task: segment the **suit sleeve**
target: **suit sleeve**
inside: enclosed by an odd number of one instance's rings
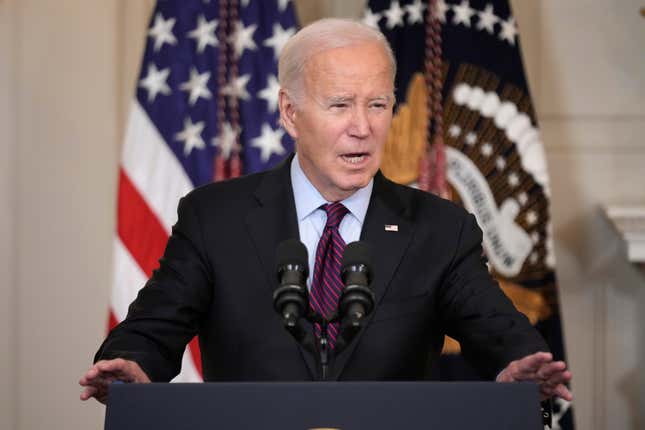
[[[548,347],[541,336],[524,315],[518,312],[489,273],[481,245],[482,241],[482,234],[473,216],[469,214],[464,220],[459,237],[457,248],[446,278],[439,295],[439,307],[447,334],[460,342],[463,356],[484,376],[493,379],[509,362],[538,351],[549,351]]]
[[[135,301],[130,305],[126,319],[112,330],[95,355],[95,362],[102,359],[121,358],[136,361],[153,382],[170,380],[179,373],[181,366],[181,359],[187,343],[197,334],[200,321],[209,308],[212,297],[212,271],[203,241],[203,235],[197,213],[188,196],[180,201],[178,211],[178,220],[173,228],[159,267],[139,293]]]

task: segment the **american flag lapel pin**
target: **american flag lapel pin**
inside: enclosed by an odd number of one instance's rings
[[[385,231],[398,232],[398,225],[394,225],[387,224],[386,223],[384,227]]]

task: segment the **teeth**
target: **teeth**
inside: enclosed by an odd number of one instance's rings
[[[352,164],[357,164],[361,162],[365,159],[365,155],[349,156],[351,155],[343,155],[342,158],[346,161]]]

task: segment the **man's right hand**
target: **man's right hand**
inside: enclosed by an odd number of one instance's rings
[[[80,395],[80,399],[84,401],[94,397],[100,402],[105,404],[107,400],[108,388],[111,383],[118,380],[128,383],[147,383],[151,382],[147,375],[136,362],[119,358],[110,360],[102,360],[95,363],[83,376],[78,383],[85,388]]]

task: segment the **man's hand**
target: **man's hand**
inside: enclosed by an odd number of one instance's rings
[[[129,383],[147,383],[151,382],[147,375],[136,362],[119,358],[117,359],[99,361],[92,366],[79,381],[80,386],[85,387],[79,398],[84,401],[94,397],[100,402],[105,404],[107,399],[108,388],[111,383],[118,380]]]
[[[540,352],[533,354],[512,362],[498,375],[496,381],[501,382],[531,381],[537,383],[540,388],[541,400],[545,400],[555,396],[560,397],[568,401],[572,401],[572,395],[565,385],[571,380],[572,376],[571,372],[566,369],[566,364],[562,361],[553,361],[552,353]]]

